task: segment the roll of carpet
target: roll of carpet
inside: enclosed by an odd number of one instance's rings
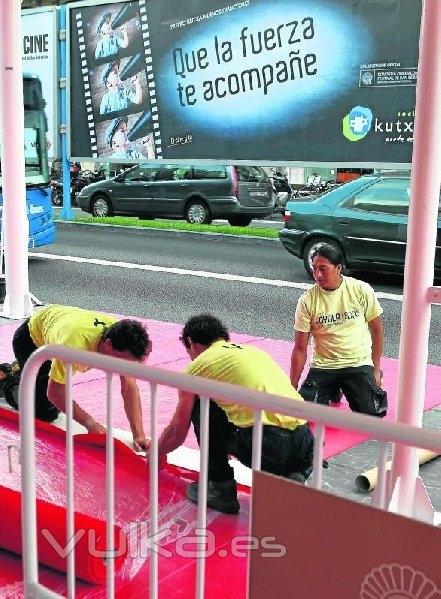
[[[75,574],[77,578],[92,584],[103,584],[106,579],[106,522],[75,512],[74,517],[74,540],[69,544],[67,539],[66,520],[66,508],[37,499],[37,535],[38,557],[39,563],[64,573],[67,572],[67,555],[73,544],[75,551]],[[21,517],[21,492],[0,486],[1,523],[0,530],[0,548],[22,555]],[[114,556],[116,574],[124,563],[128,550],[128,545],[126,536],[121,528],[114,526],[115,551]]]
[[[378,466],[364,472],[356,477],[355,482],[358,491],[363,492],[369,492],[375,489],[377,485],[378,475]],[[418,449],[418,458],[420,466],[438,457],[439,454],[428,450]],[[389,461],[386,464],[386,470],[390,470],[393,462]]]

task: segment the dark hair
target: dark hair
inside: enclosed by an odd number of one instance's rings
[[[329,262],[335,266],[343,265],[343,257],[341,252],[339,248],[335,246],[326,243],[322,243],[312,252],[311,257],[311,262],[316,256],[326,258]]]
[[[122,351],[129,351],[135,359],[140,360],[146,356],[150,343],[149,337],[147,332],[141,323],[135,320],[127,319],[123,319],[110,326],[105,330],[101,339],[103,341],[109,340],[114,350]]]
[[[194,343],[199,343],[203,345],[208,346],[215,341],[221,339],[229,341],[230,337],[227,329],[219,319],[208,313],[204,313],[199,315],[191,317],[186,323],[182,331],[182,340],[184,345],[188,346],[188,338]]]

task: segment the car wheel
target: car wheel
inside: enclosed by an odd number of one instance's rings
[[[243,227],[249,226],[252,220],[252,217],[241,215],[237,215],[239,216],[233,216],[229,218],[228,219],[229,224],[232,226],[245,226]]]
[[[192,200],[188,205],[186,210],[185,217],[188,223],[197,224],[209,224],[212,220],[210,212],[208,207],[203,200]]]
[[[112,216],[113,212],[112,206],[111,202],[109,198],[103,194],[97,194],[92,198],[91,205],[91,212],[93,216],[98,217],[103,217]]]
[[[310,277],[313,278],[312,263],[312,255],[316,249],[325,243],[333,247],[342,254],[343,258],[342,259],[343,263],[342,265],[344,273],[346,269],[343,252],[338,242],[334,241],[333,239],[321,237],[315,237],[309,241],[305,246],[303,252],[303,260],[305,268]]]

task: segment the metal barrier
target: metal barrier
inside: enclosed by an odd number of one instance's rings
[[[247,406],[255,410],[252,466],[254,470],[260,470],[262,432],[261,413],[263,409],[311,421],[316,424],[312,486],[321,490],[323,446],[326,426],[366,434],[379,441],[378,454],[379,479],[373,505],[381,509],[387,509],[388,499],[386,489],[386,464],[388,443],[394,443],[431,450],[441,454],[441,432],[382,421],[366,415],[346,413],[323,406],[264,393],[198,377],[173,372],[99,354],[57,346],[47,346],[39,349],[29,358],[23,370],[19,391],[21,443],[22,489],[23,569],[26,597],[58,598],[62,597],[39,584],[38,575],[37,530],[36,516],[34,392],[37,373],[42,363],[49,359],[59,359],[67,365],[66,401],[67,537],[73,538],[74,529],[73,490],[72,368],[72,363],[78,363],[107,372],[106,500],[107,518],[107,552],[113,549],[114,496],[112,398],[112,375],[117,374],[150,382],[151,417],[150,482],[151,538],[155,538],[158,531],[158,484],[157,385],[163,385],[199,395],[201,402],[201,444],[197,528],[206,528],[206,510],[208,449],[209,399],[230,401]],[[158,599],[158,553],[150,551],[150,599]],[[197,560],[196,598],[204,598],[205,574],[205,556]],[[74,547],[68,556],[68,599],[75,597]],[[110,599],[114,597],[114,560],[108,559],[106,596]]]

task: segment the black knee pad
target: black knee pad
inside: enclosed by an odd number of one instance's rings
[[[305,381],[299,390],[299,393],[305,401],[316,403],[317,401],[318,389],[317,384],[313,381]]]
[[[373,411],[372,415],[383,418],[387,413],[388,405],[387,392],[383,389],[377,385],[374,385],[372,389],[372,399],[374,411]]]

